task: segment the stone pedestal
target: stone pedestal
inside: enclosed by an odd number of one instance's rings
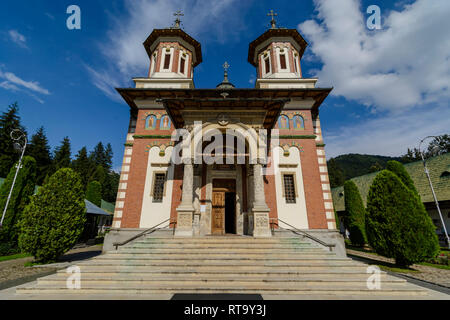
[[[262,165],[258,163],[254,165],[253,179],[254,177],[254,202],[252,210],[253,220],[253,237],[270,237],[272,236],[270,228],[269,218],[269,214],[270,210],[267,205],[265,200],[264,185],[263,177],[262,172]]]
[[[193,201],[193,165],[191,159],[186,159],[184,167],[183,183],[182,196],[182,200],[180,206],[176,209],[178,214],[176,227],[175,236],[184,237],[193,237],[193,216],[194,212]]]

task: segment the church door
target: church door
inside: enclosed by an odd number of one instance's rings
[[[223,235],[225,231],[224,227],[225,209],[225,192],[223,191],[214,191],[213,193],[212,206],[212,234],[214,234]]]

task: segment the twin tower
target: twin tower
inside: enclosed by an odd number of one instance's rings
[[[177,19],[173,28],[155,29],[143,44],[150,59],[150,66],[147,78],[135,78],[136,88],[194,88],[193,76],[195,67],[202,62],[201,44],[185,32],[179,26],[179,20]],[[301,58],[307,46],[306,42],[296,29],[277,28],[274,20],[272,20],[272,27],[255,40],[249,44],[248,62],[257,68],[256,88],[313,88],[317,79],[302,79]]]

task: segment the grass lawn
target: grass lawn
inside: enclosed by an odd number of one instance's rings
[[[401,273],[420,273],[420,271],[408,268],[404,268],[389,266],[381,264],[377,264],[378,268],[379,266],[381,270],[394,272]]]
[[[22,253],[21,254],[17,254],[6,256],[1,256],[0,258],[0,262],[2,261],[6,261],[11,260],[24,258],[32,256],[30,254]]]
[[[418,264],[422,265],[441,269],[450,270],[450,266],[446,265],[437,264],[425,262],[423,262]]]

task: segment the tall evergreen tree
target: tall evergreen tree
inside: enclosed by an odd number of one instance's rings
[[[97,181],[94,180],[89,183],[87,187],[86,195],[86,199],[88,200],[99,207],[101,206],[102,194],[102,188],[101,184]]]
[[[347,180],[344,185],[345,207],[345,214],[344,223],[348,229],[350,233],[350,239],[353,245],[359,246],[363,246],[366,242],[365,225],[365,210],[363,202],[358,189],[356,185],[352,180]]]
[[[26,135],[26,131],[20,122],[20,118],[18,114],[19,108],[16,102],[8,107],[8,110],[0,115],[0,177],[6,177],[10,169],[14,164],[19,159],[20,155],[14,148],[13,141],[10,135],[13,129],[17,129],[21,130]]]
[[[92,160],[88,155],[87,149],[88,148],[84,147],[83,148],[79,150],[72,163],[72,167],[76,172],[80,174],[84,188],[86,189],[90,179],[95,169],[95,166]]]
[[[65,137],[61,143],[61,145],[56,148],[54,153],[53,166],[55,171],[60,169],[63,168],[69,168],[71,164],[71,146],[70,141],[68,137]]]
[[[50,147],[46,135],[42,126],[32,137],[29,145],[26,150],[27,154],[31,156],[36,160],[37,170],[37,184],[42,185],[46,176],[50,172],[51,168],[52,162],[50,151]]]
[[[404,167],[400,162],[396,161],[389,161],[387,164],[387,169],[397,175],[404,184],[412,191],[418,196],[420,197],[412,179]]]
[[[36,163],[35,159],[29,156],[24,156],[22,162],[21,167],[17,175],[13,190],[11,196],[0,233],[0,242],[7,242],[15,246],[17,245],[18,229],[18,223],[22,217],[22,212],[34,193],[36,181]],[[11,188],[17,168],[18,162],[12,166],[8,175],[5,181],[0,188],[0,214],[3,213]]]
[[[105,170],[106,168],[109,172],[112,168],[112,166],[113,152],[112,147],[110,143],[108,143],[105,150]]]
[[[368,240],[370,245],[377,253],[387,257],[394,258],[398,266],[407,266],[417,262],[421,262],[433,257],[438,253],[439,249],[438,241],[434,226],[431,219],[420,200],[400,179],[397,175],[388,170],[382,170],[375,178],[369,190],[367,201],[366,230]]]

